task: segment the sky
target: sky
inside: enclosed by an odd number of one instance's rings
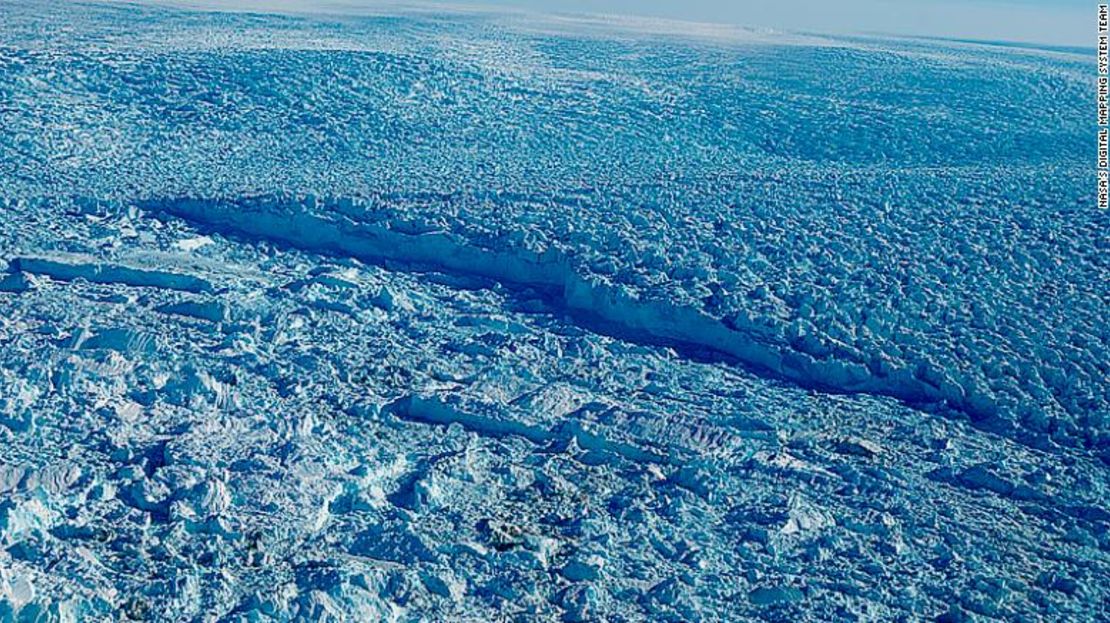
[[[543,12],[610,13],[802,31],[830,33],[878,33],[995,41],[1033,42],[1043,44],[1094,47],[1096,2],[1092,0],[839,0],[455,0],[456,3],[519,8]]]
[[[1092,0],[642,0],[233,0],[232,0],[145,0],[152,3],[216,7],[235,10],[354,11],[376,7],[433,5],[442,8],[456,6],[470,9],[521,10],[531,13],[594,14],[624,15],[802,32],[840,34],[887,34],[990,41],[1003,41],[1094,48],[1096,36],[1096,3]]]

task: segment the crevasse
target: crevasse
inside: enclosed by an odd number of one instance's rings
[[[572,257],[552,246],[538,251],[515,245],[484,246],[454,232],[405,233],[392,228],[389,222],[364,222],[352,217],[358,210],[352,201],[253,197],[232,199],[177,198],[144,200],[139,206],[148,211],[179,218],[214,232],[274,242],[302,250],[348,256],[371,263],[388,262],[410,267],[492,279],[510,287],[540,290],[551,306],[618,337],[635,341],[666,344],[687,352],[711,353],[802,386],[825,391],[889,396],[910,404],[965,414],[977,427],[1030,443],[1013,425],[1011,415],[1002,412],[988,396],[952,377],[938,374],[923,362],[914,368],[866,365],[833,357],[821,359],[793,348],[787,339],[778,340],[753,325],[714,317],[701,310],[665,300],[644,298],[619,286],[576,271]]]

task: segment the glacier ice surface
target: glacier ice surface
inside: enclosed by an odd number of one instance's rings
[[[112,3],[64,5],[21,0],[0,3],[0,621],[374,621],[1095,620],[1105,608],[1110,567],[1107,218],[1095,210],[1088,115],[1090,59],[1070,52],[933,41],[735,31],[708,37],[666,27],[443,11],[335,14],[232,13]]]

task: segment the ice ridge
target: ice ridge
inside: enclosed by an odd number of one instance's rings
[[[266,240],[308,251],[344,255],[375,264],[388,263],[492,279],[507,286],[541,291],[551,306],[624,339],[668,344],[687,352],[712,353],[770,375],[816,390],[886,396],[932,410],[965,415],[976,427],[1037,446],[1034,436],[1024,434],[1014,423],[1014,415],[1004,411],[990,397],[922,360],[913,367],[874,366],[832,357],[819,358],[794,347],[791,341],[766,330],[755,322],[745,324],[734,319],[717,318],[700,309],[660,299],[640,296],[617,284],[577,271],[572,255],[552,245],[539,250],[511,244],[481,244],[455,232],[435,231],[408,233],[387,222],[359,221],[356,201],[255,197],[232,199],[178,198],[145,200],[139,205],[147,211],[179,218],[217,233]]]

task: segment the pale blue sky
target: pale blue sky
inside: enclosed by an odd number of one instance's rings
[[[1096,1],[1090,0],[848,0],[137,0],[141,2],[209,7],[234,10],[337,11],[357,11],[394,6],[422,6],[515,9],[538,13],[604,14],[626,15],[820,33],[874,33],[998,41],[1025,42],[1091,48],[1095,46]]]
[[[1085,0],[927,0],[915,2],[903,0],[446,0],[446,3],[512,7],[543,12],[608,13],[645,16],[782,29],[840,33],[873,32],[943,37],[1032,42],[1060,45],[1094,47],[1096,2]]]

